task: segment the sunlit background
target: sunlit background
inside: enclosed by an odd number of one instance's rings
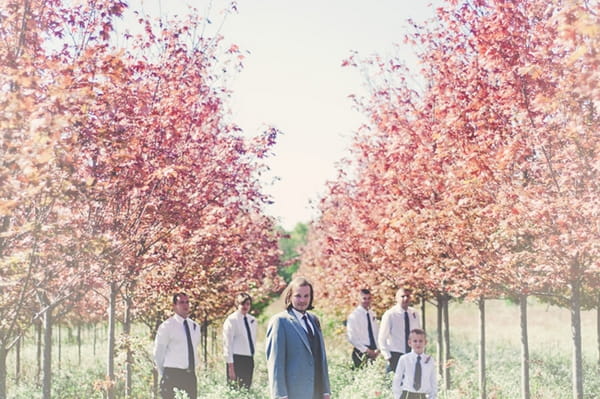
[[[224,46],[235,44],[244,52],[243,71],[228,82],[233,92],[230,105],[232,120],[243,128],[247,135],[258,134],[265,126],[273,125],[283,132],[268,163],[271,171],[265,178],[265,192],[272,196],[274,203],[266,211],[277,218],[281,226],[289,230],[298,222],[308,222],[317,215],[314,206],[324,192],[326,182],[337,175],[337,162],[346,155],[353,134],[362,123],[362,116],[355,110],[349,95],[365,95],[364,79],[358,69],[342,66],[342,62],[355,51],[362,56],[374,54],[386,55],[396,51],[396,45],[401,50],[408,65],[415,64],[414,49],[403,45],[404,34],[409,30],[408,18],[421,22],[433,15],[434,9],[431,1],[383,0],[311,0],[303,1],[281,0],[251,0],[237,2],[237,12],[222,13],[232,2],[224,0],[212,1],[174,0],[136,0],[130,4],[142,4],[145,11],[156,16],[187,12],[189,6],[195,7],[210,18],[212,28],[224,35]]]

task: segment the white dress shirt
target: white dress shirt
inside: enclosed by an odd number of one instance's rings
[[[155,363],[160,374],[163,375],[164,367],[188,369],[188,353],[187,338],[183,321],[186,320],[189,328],[194,352],[195,365],[198,365],[198,357],[196,348],[200,340],[201,335],[200,326],[189,318],[185,319],[175,313],[174,315],[162,323],[159,327],[155,338],[154,355]]]
[[[404,322],[404,313],[408,311],[409,319],[409,331],[416,328],[420,328],[420,314],[413,308],[409,306],[406,311],[398,304],[387,310],[383,315],[379,330],[378,343],[384,358],[388,359],[392,356],[390,352],[406,353],[405,345],[406,341]]]
[[[366,309],[360,305],[348,316],[347,325],[347,338],[350,343],[361,352],[364,352],[368,349],[369,341],[367,315],[371,320],[372,329],[375,342],[378,348],[377,339],[379,330],[379,326],[374,312]]]
[[[421,386],[419,390],[414,389],[414,373],[418,355],[414,352],[410,352],[400,357],[394,376],[392,384],[392,390],[395,398],[399,399],[403,391],[407,391],[417,393],[424,393],[428,394],[428,399],[435,399],[437,394],[437,372],[434,360],[431,356],[425,354],[421,354]]]
[[[244,320],[244,316],[239,309],[227,317],[223,325],[223,351],[226,363],[233,363],[233,355],[253,356],[252,355]],[[255,351],[256,353],[257,320],[251,314],[246,314]]]
[[[306,325],[303,320],[303,318],[306,314],[307,313],[302,313],[298,311],[294,308],[292,308],[293,313],[300,323],[303,329],[308,333],[307,328],[306,330]],[[306,319],[312,330],[312,331],[314,335],[316,330],[311,320],[307,315]]]

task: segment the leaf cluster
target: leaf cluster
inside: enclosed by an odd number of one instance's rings
[[[549,296],[568,299],[579,286],[598,289],[600,254],[598,163],[600,158],[598,104],[597,71],[598,15],[583,4],[565,1],[551,3],[533,0],[522,2],[449,2],[438,10],[433,23],[418,27],[405,39],[416,47],[422,65],[418,75],[405,67],[400,56],[387,59],[377,56],[360,59],[356,53],[346,64],[363,68],[371,95],[355,101],[369,120],[356,134],[352,153],[320,204],[321,216],[311,229],[301,268],[325,292],[330,304],[347,307],[347,292],[371,286],[382,300],[382,306],[390,306],[396,288],[409,285],[424,296],[441,293],[470,298],[510,296],[515,294]],[[586,296],[588,303],[595,303],[594,295]]]

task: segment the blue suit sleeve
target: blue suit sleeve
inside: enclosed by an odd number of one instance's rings
[[[269,323],[266,335],[266,353],[269,382],[271,394],[273,398],[280,398],[287,397],[288,393],[286,379],[286,333],[284,329],[282,318],[278,317],[273,317]]]

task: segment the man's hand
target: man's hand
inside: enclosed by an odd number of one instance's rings
[[[229,379],[234,380],[236,379],[235,369],[234,368],[234,364],[232,363],[228,363],[228,375]]]
[[[380,350],[374,350],[367,348],[365,352],[367,356],[371,359],[373,359],[377,358],[380,352],[378,351]]]

